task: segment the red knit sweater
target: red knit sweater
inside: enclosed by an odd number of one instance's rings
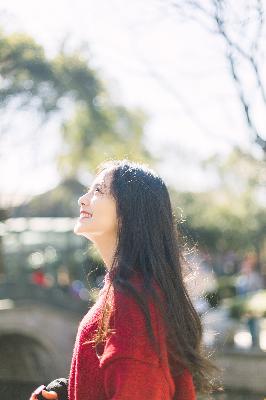
[[[186,370],[177,378],[172,378],[169,367],[163,325],[157,317],[156,309],[150,301],[149,308],[151,315],[152,325],[156,338],[159,342],[162,357],[160,362],[146,332],[145,318],[140,308],[131,296],[127,296],[123,293],[115,291],[114,296],[114,310],[110,321],[112,330],[115,328],[115,334],[110,336],[100,351],[102,355],[98,358],[92,344],[85,343],[92,337],[97,325],[97,320],[110,278],[108,271],[105,275],[104,286],[101,290],[97,301],[80,322],[76,338],[69,377],[68,392],[69,400],[168,400],[172,399],[179,400],[196,400],[196,395],[191,374]],[[140,288],[140,281],[136,274],[132,280],[136,288]]]

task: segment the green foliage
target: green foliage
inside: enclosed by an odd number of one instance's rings
[[[0,92],[0,103],[1,107],[8,105],[8,103],[16,99],[20,108],[33,107],[41,113],[47,114],[60,108],[60,101],[64,97],[69,97],[74,101],[82,101],[89,105],[97,116],[97,110],[94,106],[93,99],[102,89],[102,85],[95,71],[89,68],[85,59],[77,53],[71,54],[60,53],[54,59],[49,60],[46,56],[43,48],[34,41],[30,36],[20,33],[14,33],[10,35],[5,35],[0,31],[0,72],[3,82]]]
[[[261,202],[260,196],[265,186],[266,176],[266,166],[264,162],[257,159],[235,147],[226,159],[217,156],[212,158],[205,162],[205,168],[210,168],[217,173],[220,182],[217,188],[206,192],[196,193],[183,192],[183,193],[173,194],[173,202],[183,211],[183,218],[187,223],[191,233],[203,246],[207,246],[209,250],[215,253],[220,253],[230,250],[234,250],[243,254],[247,251],[262,248],[265,241],[266,233],[266,210],[265,203]]]
[[[217,283],[217,287],[215,291],[211,292],[207,292],[205,295],[206,299],[209,303],[211,307],[215,307],[219,305],[224,299],[235,297],[236,293],[235,284],[235,276],[217,276],[216,279]]]
[[[230,312],[229,314],[231,318],[238,320],[245,314],[245,300],[243,297],[237,296],[234,298],[229,300],[231,301],[227,303],[229,307]]]
[[[69,54],[62,51],[52,59],[47,58],[43,48],[27,35],[17,33],[9,35],[0,32],[0,72],[3,82],[0,92],[0,107],[5,107],[15,99],[18,109],[28,108],[37,110],[45,122],[51,113],[68,110],[69,118],[62,123],[62,132],[63,146],[58,158],[58,166],[63,177],[74,177],[82,169],[93,169],[106,158],[133,158],[137,161],[152,161],[151,155],[143,143],[143,129],[148,117],[141,109],[130,110],[112,100],[103,82],[96,71],[89,67],[89,60],[77,50]]]
[[[108,103],[101,109],[102,117],[99,123],[91,117],[90,111],[83,105],[78,108],[73,118],[64,124],[63,129],[63,134],[65,145],[64,149],[60,155],[58,161],[58,165],[63,175],[71,175],[80,168],[90,170],[94,170],[99,163],[108,158],[115,158],[117,159],[126,157],[132,158],[136,161],[152,162],[152,157],[143,144],[143,127],[146,122],[147,118],[141,110],[137,109],[133,111],[129,111],[124,107]]]
[[[266,317],[266,290],[261,290],[254,293],[249,293],[244,296],[236,296],[233,298],[228,299],[223,303],[230,309],[230,315],[232,318],[239,319],[243,317],[249,316],[262,317]]]

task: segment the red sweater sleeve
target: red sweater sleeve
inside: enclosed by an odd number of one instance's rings
[[[104,371],[104,386],[106,398],[112,400],[166,400],[170,399],[168,386],[162,369],[145,362],[132,358],[120,358],[109,364]]]

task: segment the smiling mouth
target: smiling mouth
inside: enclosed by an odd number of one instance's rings
[[[93,218],[93,214],[86,212],[81,212],[79,219],[83,219],[88,218],[86,219],[91,219]]]

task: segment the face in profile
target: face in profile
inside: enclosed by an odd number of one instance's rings
[[[116,237],[117,233],[117,222],[116,203],[110,191],[111,181],[112,176],[110,172],[104,170],[97,174],[90,187],[87,193],[80,197],[78,201],[80,208],[80,216],[78,219],[74,228],[74,233],[81,235],[92,241],[97,240],[97,237],[102,236],[107,238]]]

